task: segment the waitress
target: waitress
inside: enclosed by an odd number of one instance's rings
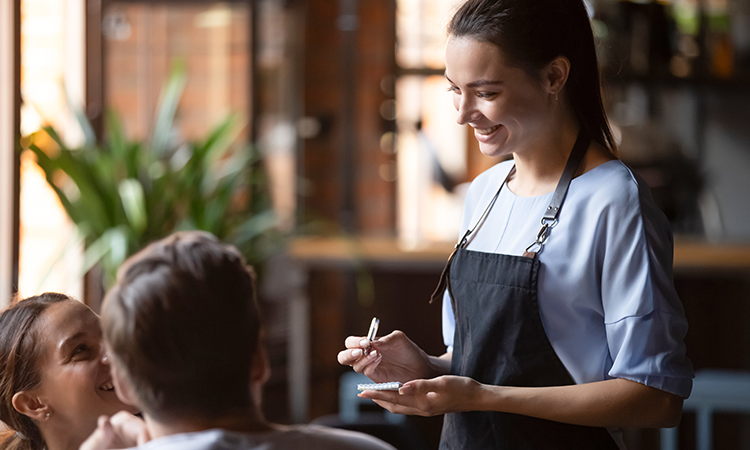
[[[361,337],[349,337],[337,360],[377,382],[404,381],[400,391],[366,391],[361,394],[395,413],[425,415],[445,414],[441,449],[624,449],[620,427],[673,427],[680,421],[683,399],[690,395],[693,371],[682,342],[688,326],[672,281],[672,237],[668,222],[655,205],[645,184],[617,159],[615,145],[602,105],[597,61],[590,23],[582,0],[469,0],[459,8],[448,26],[445,75],[461,124],[470,124],[485,156],[513,155],[513,159],[494,166],[474,180],[468,192],[460,240],[444,272],[438,292],[443,302],[443,333],[448,352],[441,356],[429,356],[398,330],[371,343]]]

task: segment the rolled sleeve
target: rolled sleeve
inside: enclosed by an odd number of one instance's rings
[[[627,379],[687,398],[690,394],[692,386],[692,367],[685,355],[685,347],[682,339],[687,330],[687,323],[684,316],[655,311],[644,316],[627,317],[615,323],[606,324],[606,330],[613,363],[608,373],[610,377]]]
[[[610,377],[628,379],[687,398],[692,388],[693,367],[686,355],[684,340],[688,327],[681,302],[674,288],[671,271],[673,246],[670,226],[661,212],[650,207],[651,202],[639,202],[640,197],[648,193],[639,190],[632,195],[627,203],[610,209],[607,218],[607,242],[602,269],[601,286],[607,339],[612,365],[608,373]]]

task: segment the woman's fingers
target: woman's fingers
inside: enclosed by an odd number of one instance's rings
[[[368,339],[360,336],[350,336],[345,339],[345,345],[347,349],[338,353],[337,359],[340,364],[353,366],[359,372],[356,367],[358,367],[362,370],[374,361],[374,357],[366,358],[374,347]]]
[[[372,400],[377,404],[387,410],[395,414],[412,415],[426,416],[427,414],[419,409],[390,402],[382,400]]]
[[[364,347],[369,347],[369,341],[366,337],[360,336],[350,336],[345,339],[345,345],[348,349],[363,348],[363,343],[365,344]]]
[[[134,446],[141,445],[150,440],[146,426],[144,421],[138,417],[125,411],[120,411],[111,417],[110,421],[111,425],[114,430],[117,443],[123,448],[136,447]]]
[[[372,399],[377,404],[393,413],[398,414],[416,415],[425,416],[430,416],[435,414],[428,407],[427,409],[421,400],[417,397],[409,395],[402,395],[398,392],[388,391],[379,391],[369,390],[360,394],[360,397]]]
[[[392,412],[402,414],[413,414],[425,416],[429,416],[465,410],[465,400],[471,397],[479,385],[476,381],[469,378],[450,376],[442,376],[432,379],[413,380],[404,384],[398,392],[367,390],[361,393],[359,397],[372,399],[377,403]]]
[[[358,372],[363,373],[369,365],[380,363],[381,355],[378,351],[374,350],[365,355],[364,349],[355,349],[353,350],[346,350],[339,352],[338,357],[339,364],[352,366],[353,369]]]
[[[382,360],[382,354],[376,350],[371,350],[367,355],[362,357],[356,362],[352,366],[355,371],[364,374],[373,380],[373,374],[379,364]]]
[[[363,349],[356,349],[352,350],[349,349],[339,352],[337,358],[339,363],[343,365],[353,365],[356,361],[362,357],[363,353]]]
[[[97,427],[93,433],[80,445],[80,450],[102,450],[109,449],[112,442],[114,433],[110,422],[108,416],[100,416],[97,421]]]

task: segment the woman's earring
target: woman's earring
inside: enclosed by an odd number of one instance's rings
[[[45,419],[48,420],[49,420],[50,416],[50,414],[48,411],[45,416]]]

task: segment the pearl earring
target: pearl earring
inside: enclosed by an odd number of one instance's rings
[[[50,416],[50,414],[51,413],[47,412],[45,418],[47,420],[49,420]]]

